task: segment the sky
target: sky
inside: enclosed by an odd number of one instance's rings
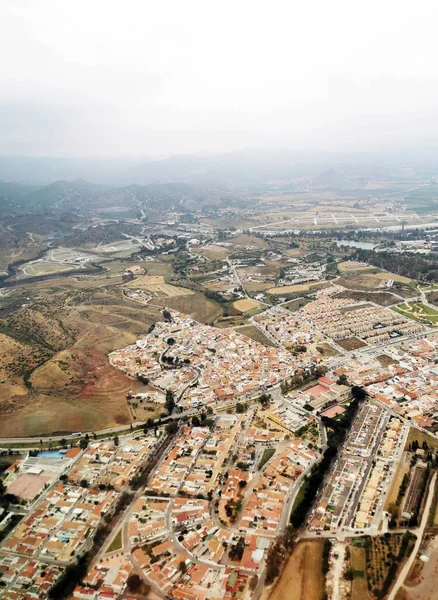
[[[157,157],[178,154],[227,152],[241,149],[281,147],[297,150],[363,150],[433,143],[438,139],[438,6],[435,1],[373,0],[261,0],[29,0],[0,0],[0,155],[110,157]]]

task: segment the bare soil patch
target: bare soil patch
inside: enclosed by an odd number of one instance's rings
[[[352,545],[350,548],[350,561],[353,574],[352,587],[352,600],[367,600],[371,598],[368,592],[367,580],[366,557],[365,548],[357,547]]]
[[[244,313],[260,306],[260,304],[258,301],[251,299],[240,299],[242,300],[235,301],[233,304],[234,308],[236,308],[239,312]]]
[[[366,346],[366,343],[359,339],[355,337],[351,337],[353,338],[349,338],[338,340],[336,342],[339,346],[348,351],[352,351],[363,347]]]
[[[172,308],[182,313],[189,315],[198,321],[207,324],[211,324],[223,314],[223,309],[219,304],[206,298],[203,294],[197,293],[193,293],[189,295],[163,299],[156,299],[150,302],[157,306]]]
[[[336,298],[345,299],[350,299],[361,302],[372,302],[378,304],[382,306],[389,306],[395,304],[399,301],[397,297],[390,293],[380,292],[367,292],[345,291],[335,295]]]
[[[322,565],[322,556],[323,542],[318,540],[316,541],[300,541],[295,548],[285,567],[283,572],[277,584],[269,597],[269,600],[320,600],[323,594],[324,581],[321,567]]]
[[[230,251],[228,248],[216,245],[208,245],[204,247],[195,248],[192,250],[196,253],[201,255],[210,260],[223,260],[227,258]]]

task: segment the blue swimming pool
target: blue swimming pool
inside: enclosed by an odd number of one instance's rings
[[[43,452],[39,452],[36,454],[36,458],[42,458],[57,459],[64,458],[65,452],[66,451],[41,451]]]

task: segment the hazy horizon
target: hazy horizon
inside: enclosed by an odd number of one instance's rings
[[[375,151],[413,145],[435,145],[438,141],[438,73],[435,25],[438,9],[429,0],[416,6],[414,16],[411,3],[398,1],[355,3],[339,0],[329,3],[318,0],[308,4],[273,1],[212,2],[164,0],[159,3],[147,3],[136,0],[120,1],[17,1],[1,3],[0,46],[4,58],[0,83],[0,156],[94,157],[154,158],[185,154],[210,154],[275,147],[315,152]]]

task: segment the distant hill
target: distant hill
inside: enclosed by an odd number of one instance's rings
[[[122,212],[141,206],[145,211],[159,212],[175,210],[195,210],[225,205],[234,201],[233,196],[225,191],[182,183],[151,184],[142,186],[136,184],[122,187],[114,187],[107,185],[92,183],[82,180],[57,181],[48,185],[39,187],[0,182],[0,206],[4,209],[9,208],[13,213],[22,214],[26,212],[36,213],[51,212],[55,213],[73,211],[87,214],[113,208],[119,208]]]
[[[262,187],[278,186],[293,180],[311,179],[320,175],[324,178],[332,171],[345,176],[353,177],[357,175],[380,176],[388,173],[388,163],[380,157],[369,155],[355,155],[333,156],[293,152],[281,149],[239,151],[220,154],[175,156],[159,159],[88,159],[33,157],[0,157],[0,180],[17,182],[23,184],[41,186],[58,181],[73,181],[79,179],[89,182],[120,187],[137,185],[142,186],[153,184],[181,183],[225,189],[253,190]]]

